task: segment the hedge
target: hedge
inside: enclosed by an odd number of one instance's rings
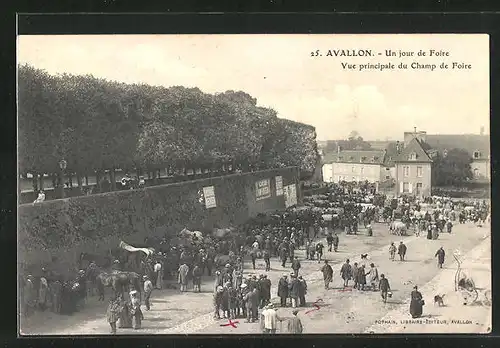
[[[202,230],[210,230],[214,227],[223,227],[240,224],[261,212],[284,208],[284,198],[276,195],[274,176],[283,176],[283,185],[298,184],[299,170],[295,167],[232,175],[150,187],[138,190],[123,191],[48,201],[37,204],[27,204],[19,206],[19,215],[18,240],[20,259],[26,264],[40,264],[48,262],[54,254],[62,261],[74,264],[79,252],[102,253],[110,247],[116,247],[121,239],[131,243],[143,243],[145,236],[162,236],[166,233],[173,236],[183,228]],[[271,179],[272,197],[259,201],[255,201],[255,182],[265,178]],[[207,186],[214,186],[217,204],[216,208],[206,209],[204,204],[199,202],[199,191]],[[297,190],[300,201],[299,184]]]

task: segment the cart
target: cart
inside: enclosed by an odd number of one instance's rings
[[[479,294],[472,278],[468,277],[465,273],[461,267],[462,262],[461,257],[460,251],[456,250],[453,255],[457,263],[457,271],[455,275],[455,291],[459,291],[463,300],[463,305],[470,305],[474,303],[478,300]]]

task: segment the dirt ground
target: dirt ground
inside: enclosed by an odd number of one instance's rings
[[[432,306],[435,284],[448,284],[452,286],[456,267],[452,254],[458,248],[466,259],[477,256],[466,254],[479,245],[483,245],[481,251],[477,251],[484,266],[482,274],[476,282],[483,287],[491,289],[491,285],[486,280],[491,273],[488,265],[489,249],[485,251],[483,246],[488,244],[489,226],[480,228],[470,224],[456,225],[451,234],[443,233],[438,240],[427,240],[424,235],[401,237],[390,235],[385,224],[374,224],[374,235],[370,238],[362,228],[358,235],[340,235],[339,252],[326,252],[325,258],[329,260],[334,270],[334,280],[330,290],[325,290],[320,270],[322,263],[306,260],[304,250],[295,251],[302,264],[300,273],[308,283],[307,304],[298,314],[304,324],[304,333],[361,333],[366,331],[387,332],[398,332],[404,325],[395,324],[384,325],[371,329],[382,318],[398,313],[398,318],[409,318],[407,301],[414,284],[419,286],[427,303],[424,312]],[[242,317],[236,327],[220,326],[228,323],[227,319],[215,320],[213,316],[213,277],[204,277],[201,293],[181,293],[177,290],[155,290],[152,296],[152,309],[144,312],[145,319],[141,330],[121,329],[117,334],[248,334],[261,332],[258,323],[245,323]],[[21,322],[22,333],[30,335],[75,335],[98,335],[110,333],[105,317],[106,303],[98,303],[94,296],[81,311],[70,316],[61,316],[50,313],[39,313]],[[378,292],[353,290],[343,291],[339,271],[346,258],[359,263],[361,253],[368,253],[367,269],[372,261],[380,273],[384,273],[389,280],[393,294],[392,298],[384,305]],[[271,296],[276,297],[278,280],[283,273],[291,273],[290,263],[283,269],[277,259],[271,259],[271,271],[265,273],[263,260],[258,260],[256,271],[252,270],[248,261],[245,266],[245,274],[267,274],[272,283]],[[477,313],[471,314],[479,324],[449,324],[445,332],[484,332],[489,316],[485,306],[475,306]],[[407,261],[389,261],[388,248],[391,241],[398,244],[401,239],[408,246]],[[447,253],[444,269],[438,269],[434,253],[442,245]],[[277,332],[286,332],[286,318],[291,316],[291,308],[279,308],[278,315],[285,319]],[[444,311],[453,311],[455,307],[433,309],[433,315],[444,315]],[[305,313],[313,308],[312,303],[319,300],[320,310]],[[413,330],[420,331],[419,325],[412,325]],[[421,325],[422,331],[428,330],[429,326]],[[274,297],[273,302],[280,302]]]

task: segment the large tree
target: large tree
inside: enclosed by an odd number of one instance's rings
[[[474,177],[471,168],[472,158],[466,150],[457,148],[449,149],[445,157],[442,153],[437,153],[433,159],[431,176],[432,174],[432,182],[433,186],[458,186],[462,185]]]
[[[371,147],[370,143],[366,142],[363,138],[357,131],[351,131],[347,139],[338,141],[336,146],[340,146],[342,150],[369,150],[372,148]]]

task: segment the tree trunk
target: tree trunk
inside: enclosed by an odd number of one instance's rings
[[[36,192],[38,191],[38,174],[32,174],[32,183],[33,191]]]
[[[44,174],[40,174],[39,177],[39,186],[40,190],[43,190],[44,188]]]
[[[82,177],[78,171],[76,174],[76,176],[77,182],[80,193],[82,193],[83,192],[82,187],[83,189],[82,181]]]
[[[54,191],[55,190],[57,186],[57,178],[55,174],[53,173],[50,174],[51,178]]]
[[[116,185],[115,170],[113,167],[109,172],[111,187],[111,191],[116,191]]]
[[[96,171],[95,174],[96,179],[96,183],[98,190],[98,192],[102,192],[101,181],[101,173],[98,171]]]
[[[88,174],[85,174],[85,183],[87,187],[89,185]]]
[[[72,189],[73,185],[73,173],[71,173],[68,175],[69,183],[69,187],[71,187]]]

